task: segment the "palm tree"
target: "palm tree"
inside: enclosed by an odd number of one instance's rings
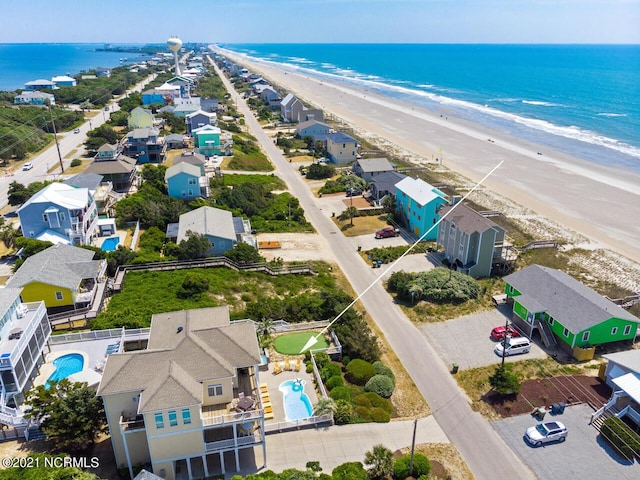
[[[373,447],[372,451],[367,451],[365,454],[364,463],[368,468],[368,474],[371,479],[379,479],[386,478],[392,474],[393,470],[393,455],[390,449],[381,444],[378,444]]]
[[[258,339],[260,347],[268,347],[271,342],[271,333],[274,333],[276,330],[275,323],[272,319],[267,317],[263,317],[258,325]]]
[[[350,225],[353,225],[353,217],[358,216],[359,212],[357,208],[353,206],[350,206],[338,216],[338,219],[342,221],[350,220]]]
[[[320,398],[316,404],[314,408],[314,412],[313,412],[315,416],[320,416],[329,414],[335,412],[335,408],[336,406],[334,400],[330,398]]]

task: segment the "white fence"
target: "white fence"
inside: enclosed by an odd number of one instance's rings
[[[328,426],[333,424],[333,419],[332,415],[328,414],[326,415],[318,416],[314,416],[304,419],[294,421],[267,423],[265,425],[265,434],[281,432],[288,430],[306,428],[323,426]]]

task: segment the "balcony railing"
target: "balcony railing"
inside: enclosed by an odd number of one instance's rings
[[[141,415],[134,415],[136,416],[129,417],[121,416],[119,422],[123,431],[143,430],[145,427],[144,417]]]
[[[9,356],[5,353],[0,359],[0,367],[12,367],[27,345],[32,338],[36,329],[39,327],[43,318],[46,314],[46,309],[43,302],[31,302],[22,304],[26,307],[27,311],[25,316],[27,320],[26,325],[18,342],[14,346],[13,344]],[[47,336],[50,335],[50,330]]]
[[[210,453],[219,451],[232,449],[238,447],[259,444],[263,441],[263,435],[259,432],[255,432],[254,434],[246,436],[238,436],[235,442],[233,438],[211,442],[205,442],[205,452]]]
[[[201,420],[204,427],[219,426],[236,423],[243,423],[260,419],[262,418],[264,414],[262,409],[255,410],[249,410],[245,412],[236,412],[217,415],[209,417],[202,416]]]

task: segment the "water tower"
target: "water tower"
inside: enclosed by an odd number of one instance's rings
[[[173,52],[174,56],[175,64],[175,71],[176,75],[180,75],[178,52],[182,46],[182,40],[175,36],[173,36],[168,39],[167,44],[169,49]]]

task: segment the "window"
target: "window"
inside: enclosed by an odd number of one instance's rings
[[[629,334],[631,331],[631,325],[626,325],[624,329],[623,335],[629,335]]]
[[[209,385],[208,388],[208,396],[212,397],[213,396],[221,396],[223,392],[222,389],[222,385],[220,384],[215,384],[213,385]]]
[[[587,331],[583,333],[582,337],[582,341],[584,342],[588,342],[590,336],[590,332],[588,331]]]
[[[190,411],[188,408],[184,408],[183,410],[182,408],[182,414],[183,424],[188,425],[186,424],[191,424],[191,418]]]
[[[43,215],[43,220],[44,222],[48,222],[48,217],[46,213],[44,214]]]
[[[55,295],[56,300],[60,301],[63,300],[64,296],[63,297],[63,292],[59,291],[57,291],[56,290]]]
[[[65,218],[65,214],[64,212],[60,212],[59,215],[60,220],[64,221],[66,217]]]
[[[611,335],[614,336],[617,334],[618,328],[619,327],[613,327],[611,331]]]
[[[564,336],[568,338],[569,334],[569,332],[567,328],[564,328],[563,333]]]
[[[549,317],[548,322],[550,326],[551,324],[551,327],[554,323],[554,318],[550,317]]]
[[[156,413],[154,416],[155,418],[156,429],[160,429],[164,428],[164,423],[163,414],[161,413]]]
[[[196,180],[195,178],[192,178],[188,179],[188,184],[190,185],[194,185],[196,184]]]
[[[177,415],[176,411],[169,411],[168,413],[169,425],[172,426],[177,426],[178,424]]]

